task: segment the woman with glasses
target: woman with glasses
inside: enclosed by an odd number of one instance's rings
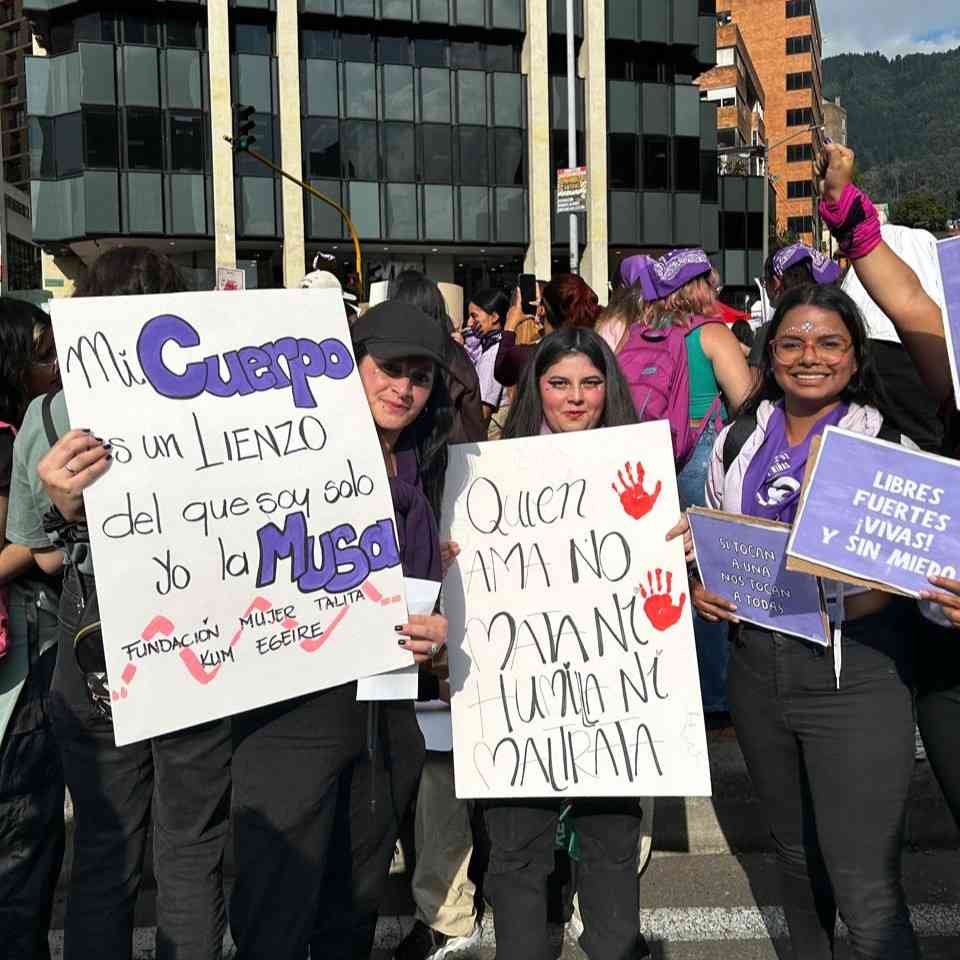
[[[768,818],[780,869],[784,904],[795,960],[832,959],[837,910],[849,927],[853,955],[860,960],[911,960],[917,953],[901,881],[901,853],[905,810],[914,759],[910,656],[910,602],[885,593],[825,582],[834,631],[833,643],[828,648],[743,623],[733,634],[727,697],[747,766]],[[759,384],[735,422],[721,433],[714,448],[706,490],[709,507],[775,521],[794,522],[811,443],[828,425],[913,446],[885,417],[883,397],[867,345],[864,323],[852,299],[835,286],[811,285],[787,292],[773,317]],[[694,605],[705,620],[738,623],[736,607],[708,592],[695,578],[690,587]]]

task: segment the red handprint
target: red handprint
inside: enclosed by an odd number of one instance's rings
[[[619,497],[624,511],[630,516],[636,519],[640,519],[652,510],[661,491],[663,484],[658,480],[652,493],[647,493],[644,489],[645,470],[641,462],[636,463],[636,479],[631,464],[625,463],[626,481],[622,470],[618,470],[618,477],[623,490],[618,490],[616,483],[612,483],[612,489]]]
[[[678,601],[675,605],[671,597],[672,587],[672,573],[667,571],[665,585],[663,579],[663,569],[656,568],[654,584],[654,571],[647,571],[647,589],[641,585],[637,588],[644,601],[644,612],[654,628],[660,631],[665,631],[677,623],[682,613],[686,599],[686,594],[681,593]]]

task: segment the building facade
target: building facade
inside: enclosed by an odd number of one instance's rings
[[[820,236],[812,166],[813,158],[824,142],[822,129],[824,121],[822,102],[822,38],[816,0],[718,0],[718,18],[736,26],[745,39],[765,93],[764,119],[769,149],[769,172],[777,187],[778,230],[796,235],[806,242],[815,243]]]
[[[31,32],[23,10],[23,0],[1,0],[0,5],[0,158],[3,182],[19,190],[29,189],[29,166],[25,77],[25,58],[31,51]]]
[[[567,219],[554,215],[555,169],[567,165],[565,0],[224,0],[142,3],[24,0],[36,31],[27,73],[34,236],[45,247],[45,283],[67,293],[77,270],[110,243],[152,243],[195,272],[196,284],[211,286],[215,266],[243,265],[252,286],[296,285],[319,249],[352,261],[348,232],[336,210],[247,155],[235,154],[223,137],[234,135],[238,104],[254,107],[255,149],[348,210],[362,241],[368,283],[411,265],[471,290],[482,282],[502,282],[525,270],[543,278],[566,267]],[[589,170],[588,212],[580,217],[581,273],[603,295],[612,269],[626,252],[695,243],[720,251],[715,118],[692,81],[715,59],[715,3],[710,0],[588,0],[576,3],[577,157]]]

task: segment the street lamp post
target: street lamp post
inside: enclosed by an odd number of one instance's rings
[[[568,152],[568,167],[573,170],[577,165],[576,132],[576,82],[574,19],[574,0],[566,0],[566,49],[567,71],[567,104]],[[577,214],[572,212],[569,216],[569,242],[570,272],[577,275],[579,267],[579,247]]]

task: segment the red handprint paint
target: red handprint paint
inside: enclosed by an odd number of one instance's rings
[[[682,613],[686,600],[686,594],[681,593],[676,604],[672,601],[672,573],[668,571],[664,582],[664,571],[658,567],[655,571],[647,571],[647,587],[640,585],[637,590],[644,601],[644,612],[654,628],[660,631],[665,631],[677,623]]]
[[[635,519],[640,519],[649,513],[653,508],[660,494],[663,484],[658,480],[652,492],[648,493],[644,488],[645,472],[643,465],[639,460],[636,464],[636,478],[633,468],[629,462],[625,464],[624,470],[618,470],[618,476],[622,489],[618,489],[616,483],[611,484],[613,491],[619,496],[622,507],[627,514]],[[626,479],[623,477],[626,470]]]

